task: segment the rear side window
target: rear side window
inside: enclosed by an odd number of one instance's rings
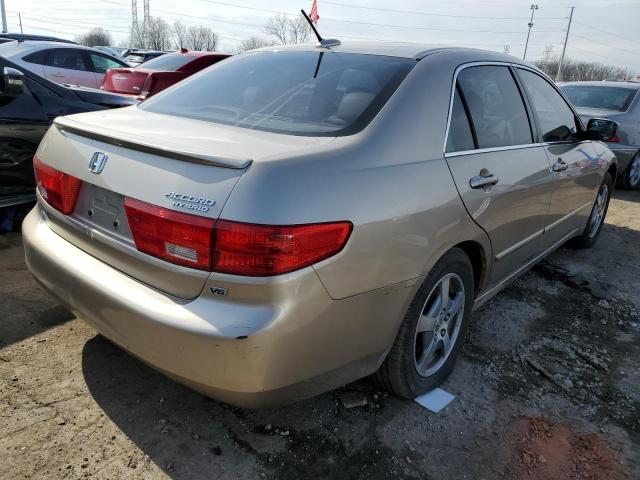
[[[453,152],[471,150],[475,148],[473,136],[472,132],[466,112],[460,96],[459,89],[456,89],[453,102],[446,148],[446,152]]]
[[[301,51],[281,51],[277,52],[255,52],[235,56],[178,84],[175,88],[161,93],[140,104],[138,108],[154,112],[197,119],[239,127],[293,135],[316,136],[340,136],[354,134],[366,127],[384,105],[416,63],[415,59],[348,53]]]
[[[477,138],[478,148],[489,148],[516,145],[532,144],[532,136],[529,121],[522,97],[508,67],[496,66],[478,66],[466,68],[458,74],[458,86],[464,95]]]
[[[45,64],[48,66],[67,69],[88,71],[92,70],[86,64],[82,50],[70,49],[52,49],[47,52]]]
[[[38,51],[25,56],[23,59],[26,62],[43,65],[45,64],[45,61],[46,51]]]
[[[539,75],[525,69],[518,69],[518,74],[523,84],[538,122],[544,142],[567,141],[574,140],[577,130],[577,125],[574,113],[563,98],[549,82]]]

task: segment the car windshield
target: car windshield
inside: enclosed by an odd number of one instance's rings
[[[638,89],[604,86],[591,86],[565,85],[560,87],[565,94],[576,107],[599,109],[622,111],[626,111]]]
[[[338,136],[354,134],[363,129],[380,110],[415,64],[414,59],[359,54],[281,51],[277,52],[254,52],[236,56],[182,82],[177,87],[151,98],[139,106],[142,110],[180,116],[246,128],[292,135],[319,136]]]
[[[163,71],[175,71],[195,58],[180,54],[166,54],[151,59],[144,63],[144,70]]]

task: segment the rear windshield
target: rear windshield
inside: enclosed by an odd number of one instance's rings
[[[380,110],[415,64],[416,60],[394,57],[326,52],[255,52],[232,57],[160,94],[140,104],[139,108],[148,111],[197,119],[246,128],[293,135],[316,136],[339,136],[353,134],[363,129]]]
[[[166,54],[151,59],[144,63],[144,66],[139,68],[144,68],[145,70],[162,71],[175,71],[194,59],[194,57],[190,57],[182,54]]]
[[[600,109],[623,111],[627,110],[637,90],[623,87],[591,86],[564,85],[559,87],[576,107]]]

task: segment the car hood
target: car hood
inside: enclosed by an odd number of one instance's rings
[[[96,89],[74,85],[64,85],[69,89],[79,96],[83,100],[87,102],[112,108],[130,106],[139,103],[139,100],[131,97],[117,94]]]
[[[243,168],[253,161],[259,161],[312,151],[333,141],[335,137],[308,137],[278,134],[219,124],[206,121],[148,112],[132,106],[127,108],[85,113],[58,118],[55,123],[60,127],[85,132],[89,135],[111,143],[124,144],[131,148],[162,152],[174,158],[182,158],[199,163],[207,163],[234,168]]]

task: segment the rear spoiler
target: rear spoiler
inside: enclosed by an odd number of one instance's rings
[[[126,133],[96,128],[64,117],[59,117],[54,120],[54,125],[63,135],[72,134],[129,149],[182,161],[235,169],[244,169],[252,163],[252,159],[230,157],[205,153],[189,151],[151,144],[136,138],[127,136]]]

